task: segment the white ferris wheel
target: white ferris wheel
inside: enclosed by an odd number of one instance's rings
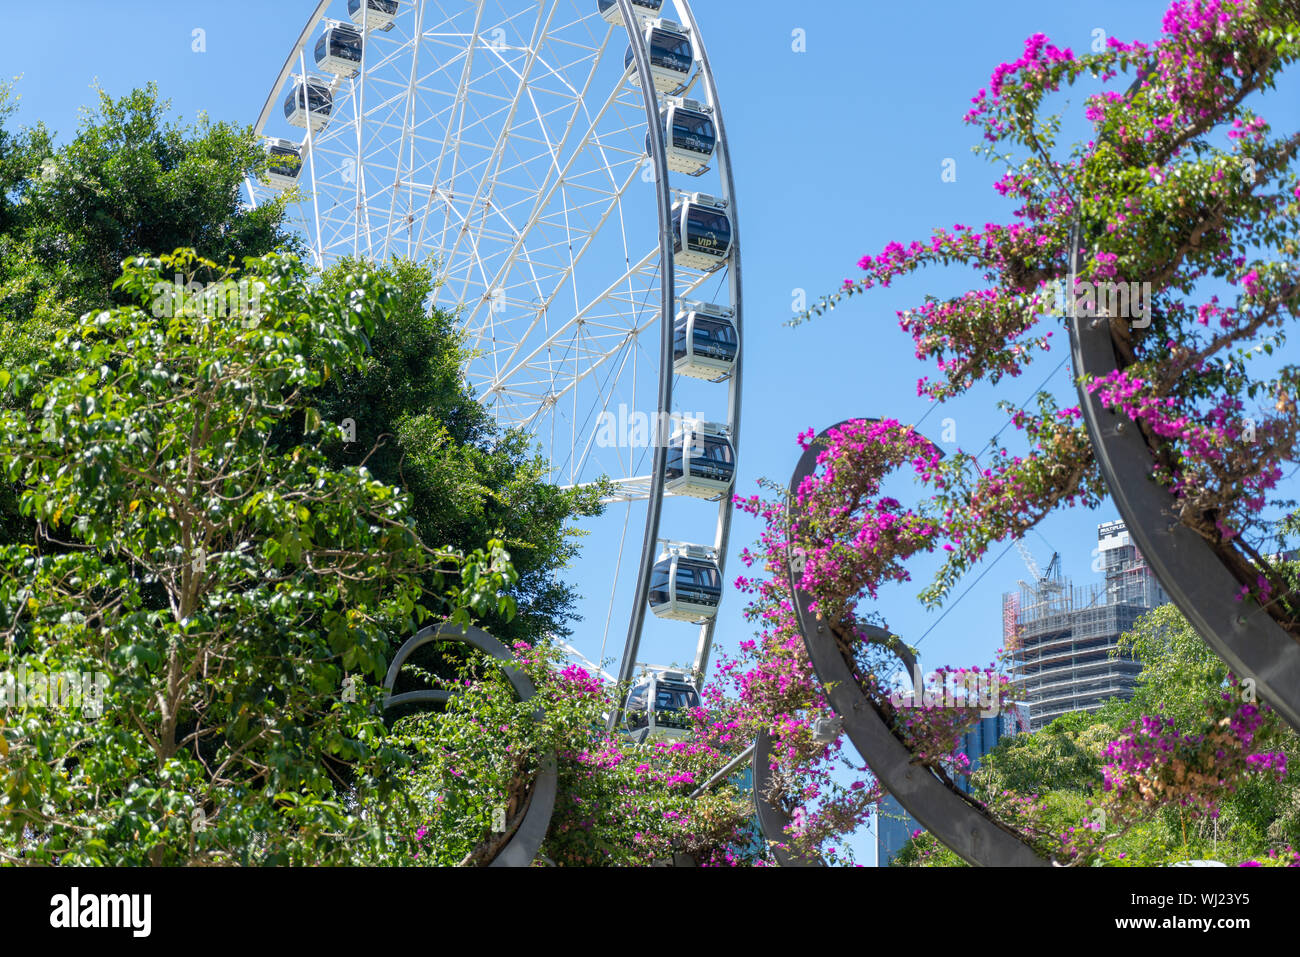
[[[471,354],[464,375],[499,424],[532,434],[552,466],[552,481],[569,487],[612,478],[615,489],[586,546],[598,567],[580,569],[579,586],[604,609],[582,624],[591,657],[617,657],[619,679],[634,678],[644,639],[696,686],[707,669],[722,586],[739,441],[742,307],[738,217],[727,141],[716,83],[694,13],[686,0],[321,0],[289,53],[256,123],[274,163],[265,180],[246,184],[251,203],[293,188],[291,213],[319,267],[345,255],[383,261],[394,255],[431,263],[440,281],[434,304],[456,314]]]

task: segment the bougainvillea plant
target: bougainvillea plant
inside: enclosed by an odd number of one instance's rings
[[[520,701],[495,660],[470,657],[448,677],[429,676],[430,684],[457,691],[445,710],[409,716],[395,723],[392,741],[411,756],[395,790],[401,801],[383,795],[369,810],[389,834],[401,834],[379,858],[385,863],[437,865],[488,863],[510,837],[507,829],[528,797],[544,754],[555,753],[558,773],[557,799],[540,860],[556,866],[623,866],[668,864],[681,854],[702,865],[734,866],[764,862],[765,848],[752,832],[752,804],[733,778],[702,788],[745,744],[739,738],[723,740],[720,749],[700,740],[656,740],[641,744],[606,730],[605,716],[620,698],[615,688],[576,664],[565,665],[554,648],[514,643],[515,663],[537,688],[533,699]]]
[[[1182,521],[1202,535],[1285,628],[1300,636],[1288,588],[1262,554],[1276,550],[1277,525],[1268,506],[1284,506],[1277,488],[1286,464],[1295,458],[1297,366],[1270,362],[1300,308],[1300,187],[1295,166],[1300,130],[1276,130],[1255,108],[1300,54],[1300,6],[1292,0],[1181,0],[1168,7],[1158,41],[1127,43],[1111,37],[1102,52],[1077,55],[1039,34],[1027,39],[1022,57],[998,67],[965,118],[983,132],[988,153],[1010,168],[994,188],[1020,204],[1011,223],[936,230],[929,242],[893,243],[859,261],[863,275],[824,300],[813,313],[928,266],[971,266],[985,286],[945,300],[933,298],[899,314],[900,325],[915,341],[917,359],[935,362],[940,378],[920,380],[918,392],[939,401],[1026,371],[1062,332],[1060,299],[1070,272],[1069,237],[1077,215],[1087,245],[1075,297],[1087,309],[1108,305],[1119,370],[1089,387],[1109,406],[1133,417],[1153,448],[1153,468],[1179,497]],[[925,598],[936,601],[996,541],[1024,532],[1060,503],[1093,502],[1104,492],[1078,408],[1059,409],[1045,390],[1035,411],[1016,410],[1012,418],[1033,452],[1014,457],[992,442],[996,461],[982,468],[971,455],[956,455],[937,466],[936,485],[960,507],[947,564]],[[1051,93],[1098,78],[1104,88],[1087,97],[1086,117],[1096,124],[1096,138],[1057,156],[1059,118],[1044,116]],[[1149,284],[1140,312],[1132,284]],[[1127,93],[1104,87],[1141,77]]]
[[[1152,472],[1177,497],[1178,519],[1205,539],[1251,595],[1289,632],[1300,639],[1300,612],[1282,568],[1264,556],[1284,549],[1291,526],[1279,485],[1296,452],[1298,367],[1272,359],[1300,307],[1300,189],[1295,168],[1300,131],[1276,129],[1254,108],[1300,55],[1300,4],[1290,0],[1179,0],[1169,7],[1155,42],[1108,40],[1103,49],[1080,55],[1036,33],[1018,59],[998,66],[964,118],[983,132],[985,153],[1007,169],[994,189],[1019,204],[1010,222],[937,229],[928,241],[896,242],[860,260],[861,274],[809,311],[811,316],[928,266],[972,267],[983,284],[950,299],[931,298],[898,314],[920,361],[934,363],[938,376],[920,378],[917,393],[943,403],[1027,370],[1064,331],[1062,298],[1088,315],[1107,316],[1120,368],[1087,388],[1136,422],[1153,453]],[[766,576],[737,583],[756,595],[750,610],[762,633],[723,677],[739,690],[739,723],[770,728],[787,746],[776,753],[785,780],[806,783],[798,798],[818,807],[845,808],[844,797],[824,786],[827,747],[800,746],[825,707],[793,623],[785,569],[792,562],[821,615],[830,621],[860,683],[902,739],[939,774],[947,741],[970,707],[922,722],[892,711],[879,680],[881,647],[857,628],[856,604],[885,583],[910,580],[906,561],[916,553],[939,552],[945,563],[919,598],[936,606],[994,543],[1020,537],[1060,505],[1098,505],[1106,491],[1079,408],[1060,408],[1051,393],[1043,389],[1023,408],[1005,408],[1026,449],[1018,455],[991,438],[986,458],[961,452],[941,459],[913,429],[895,421],[853,423],[834,431],[818,457],[818,472],[796,490],[798,523],[789,528],[781,500],[740,499],[737,505],[768,523],[758,550],[743,557]],[[1176,731],[1158,718],[1146,718],[1111,746],[1107,798],[1111,822],[1135,819],[1146,806],[1178,804],[1208,814],[1243,775],[1281,771],[1257,730],[1267,711],[1228,692],[1200,731]],[[1091,82],[1084,116],[1095,125],[1094,139],[1058,150],[1059,116],[1047,115],[1051,95]],[[1065,862],[1096,860],[1101,828],[1082,827],[1079,834],[1053,834],[1041,849]],[[919,491],[911,505],[882,494],[881,485],[896,470],[909,468]],[[1032,801],[994,810],[1035,841]],[[1082,266],[1071,289],[1071,241],[1076,225],[1083,240]]]

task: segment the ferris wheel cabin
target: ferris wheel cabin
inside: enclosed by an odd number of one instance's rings
[[[724,201],[697,192],[676,203],[673,208],[673,231],[675,262],[679,266],[707,271],[720,267],[730,255],[733,234],[731,221]]]
[[[351,25],[342,23],[331,23],[316,43],[314,56],[316,64],[322,69],[337,76],[352,76],[358,73],[362,62],[363,40],[361,33]]]
[[[310,77],[305,79],[299,78],[295,81],[294,88],[284,100],[284,112],[286,120],[290,125],[306,128],[310,119],[312,132],[318,132],[326,126],[332,113],[333,103],[333,95],[328,83],[318,78]]]
[[[739,352],[739,337],[733,313],[729,310],[712,304],[684,302],[685,309],[675,317],[673,342],[675,374],[716,382],[729,377],[734,369]]]
[[[706,171],[717,147],[717,136],[715,126],[707,108],[694,100],[669,100],[660,114],[669,170],[697,176]],[[647,134],[646,153],[651,156],[650,134]]]
[[[644,36],[650,60],[652,79],[656,90],[665,93],[676,93],[685,88],[694,68],[694,49],[685,27],[668,20],[661,19],[646,22]],[[629,46],[626,51],[624,61],[625,69],[634,63],[634,50]],[[633,69],[630,80],[633,85],[640,85],[639,73]]]
[[[348,5],[349,17],[358,28],[365,26],[372,30],[377,29],[388,29],[397,14],[399,6],[398,0],[365,0],[364,5],[362,0],[349,0]]]
[[[690,710],[701,706],[700,695],[686,674],[667,670],[650,673],[637,680],[630,692],[624,708],[624,727],[639,744],[651,738],[680,738],[686,736],[691,726]]]
[[[651,610],[657,617],[676,621],[702,622],[713,618],[720,603],[722,592],[721,572],[717,563],[714,549],[704,546],[669,543],[654,566],[649,589],[649,602]]]
[[[276,138],[266,140],[265,148],[269,158],[269,162],[262,178],[267,185],[281,189],[290,189],[298,184],[303,164],[302,147],[292,141]]]
[[[663,0],[631,0],[631,4],[639,22],[657,18],[663,6]],[[614,25],[623,26],[624,22],[621,10],[616,0],[598,0],[598,10],[601,16],[608,22]]]
[[[675,431],[669,441],[665,471],[665,493],[717,501],[730,490],[734,481],[736,462],[735,448],[726,428],[718,423],[685,422]]]

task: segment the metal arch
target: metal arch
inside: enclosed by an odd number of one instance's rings
[[[1097,395],[1089,391],[1086,381],[1102,378],[1118,368],[1108,319],[1077,316],[1072,295],[1069,325],[1072,357],[1081,409],[1102,475],[1127,529],[1168,595],[1202,638],[1238,676],[1254,678],[1258,692],[1294,729],[1300,729],[1300,646],[1256,601],[1237,601],[1233,597],[1241,585],[1203,538],[1177,520],[1175,495],[1155,482],[1151,469],[1151,451],[1138,428],[1128,417],[1106,409]],[[1077,222],[1071,238],[1071,290],[1078,266],[1079,238]]]
[[[661,279],[660,353],[658,395],[658,412],[661,417],[671,412],[673,386],[672,359],[673,316],[676,308],[675,266],[671,227],[672,204],[669,189],[669,174],[664,136],[655,134],[660,127],[658,98],[643,30],[630,0],[617,0],[627,33],[642,91],[655,176],[660,237]],[[654,564],[662,509],[667,457],[667,444],[656,439],[652,463],[651,484],[641,558],[626,642],[618,676],[620,685],[630,681],[635,667],[648,601],[649,586]],[[616,727],[620,708],[611,708],[608,725],[610,732]]]
[[[793,853],[784,846],[786,839],[786,829],[791,820],[769,796],[771,789],[771,737],[765,729],[756,736],[753,751],[752,765],[753,779],[753,794],[755,809],[761,832],[778,864],[783,867],[820,867],[826,864],[818,857]]]
[[[1176,496],[1155,482],[1151,472],[1151,450],[1137,426],[1126,416],[1109,411],[1087,387],[1087,381],[1105,377],[1118,368],[1108,317],[1079,317],[1074,289],[1080,265],[1081,211],[1077,204],[1069,239],[1069,332],[1072,359],[1080,405],[1099,468],[1129,532],[1168,595],[1209,647],[1239,676],[1254,678],[1257,690],[1293,729],[1300,730],[1300,646],[1256,601],[1236,601],[1233,596],[1241,585],[1202,537],[1176,519]],[[1132,98],[1146,77],[1141,70],[1124,95]]]
[[[729,303],[738,337],[739,347],[729,382],[728,409],[728,422],[738,478],[741,420],[742,376],[745,339],[743,324],[743,294],[740,227],[733,170],[728,140],[715,78],[698,24],[687,0],[674,0],[676,8],[690,32],[712,113],[717,139],[715,154],[722,188],[722,199],[726,202],[732,230],[732,248],[728,263]],[[720,502],[715,539],[716,559],[720,574],[725,575],[726,554],[734,510],[731,494],[725,494]],[[702,626],[694,666],[698,687],[702,688],[710,654],[716,622],[716,615]]]
[[[535,689],[528,677],[512,664],[513,656],[499,640],[476,627],[460,628],[445,622],[423,629],[403,644],[394,658],[384,680],[383,710],[405,703],[445,703],[451,696],[451,692],[431,690],[392,694],[399,673],[411,654],[421,647],[435,641],[452,641],[468,645],[486,653],[503,662],[502,669],[522,702],[534,697]],[[488,866],[493,867],[527,867],[534,861],[546,836],[556,799],[558,778],[556,753],[552,751],[542,757],[540,769],[529,794],[523,818],[508,843],[499,850]]]
[[[883,787],[927,830],[970,864],[978,866],[1047,866],[1049,862],[1032,849],[1018,834],[997,821],[927,769],[913,763],[913,753],[892,733],[875,704],[864,695],[838,646],[829,625],[811,610],[812,596],[796,587],[796,572],[791,561],[786,570],[799,628],[816,674],[834,711],[843,719],[845,732]],[[797,491],[804,478],[814,473],[819,448],[831,431],[857,420],[847,420],[822,432],[804,451],[791,479],[787,501],[787,519],[793,522]]]
[[[752,764],[754,785],[754,799],[756,814],[762,833],[779,865],[785,867],[811,867],[826,866],[820,857],[791,853],[784,845],[790,819],[769,796],[772,790],[770,779],[771,741],[769,733],[763,729],[755,739]],[[874,625],[858,625],[876,643],[893,652],[911,674],[915,672],[916,660],[910,648],[887,630]]]

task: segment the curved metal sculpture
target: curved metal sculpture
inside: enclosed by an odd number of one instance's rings
[[[779,865],[785,867],[825,867],[825,863],[820,857],[793,853],[786,847],[786,829],[790,823],[790,818],[778,804],[771,799],[774,787],[771,777],[771,739],[767,731],[761,731],[752,746],[752,772],[754,785],[753,792],[756,816],[762,834]],[[876,643],[892,651],[911,675],[915,671],[916,660],[911,650],[887,630],[874,625],[867,624],[858,626]]]
[[[820,857],[792,853],[786,845],[786,829],[791,821],[781,807],[771,800],[772,787],[771,778],[771,740],[767,731],[761,731],[755,740],[752,763],[754,804],[760,830],[771,852],[779,865],[783,867],[816,867],[825,866]]]
[[[446,704],[454,692],[430,689],[393,694],[397,678],[402,668],[417,649],[436,641],[464,643],[503,662],[502,669],[522,702],[534,697],[535,689],[528,677],[511,664],[513,656],[500,641],[476,627],[461,628],[446,622],[423,629],[403,644],[391,664],[384,681],[385,695],[383,702],[384,711],[405,704]],[[510,839],[494,856],[489,867],[527,867],[534,861],[545,838],[553,811],[557,792],[557,759],[552,751],[543,757],[540,769],[526,801],[522,817],[514,827]],[[507,834],[512,827],[507,821]]]
[[[1258,603],[1235,600],[1240,584],[1203,538],[1177,520],[1175,495],[1155,482],[1151,470],[1152,454],[1138,427],[1127,416],[1107,410],[1086,382],[1104,377],[1118,368],[1108,317],[1080,317],[1072,294],[1069,324],[1072,357],[1081,408],[1099,467],[1126,527],[1168,595],[1206,643],[1227,663],[1236,676],[1254,679],[1258,693],[1294,728],[1300,731],[1300,644],[1279,626]],[[1077,219],[1071,235],[1070,287],[1072,291],[1079,264],[1079,227]]]
[[[813,667],[833,709],[843,719],[845,732],[883,787],[925,828],[968,863],[979,866],[1044,866],[1049,864],[1014,831],[998,822],[969,798],[917,763],[911,751],[891,730],[875,703],[863,693],[829,625],[811,610],[812,596],[797,587],[799,579],[792,562],[786,570],[798,624]],[[797,490],[804,479],[815,471],[818,451],[830,432],[855,420],[847,420],[822,432],[805,450],[790,481],[786,516],[793,527]]]

